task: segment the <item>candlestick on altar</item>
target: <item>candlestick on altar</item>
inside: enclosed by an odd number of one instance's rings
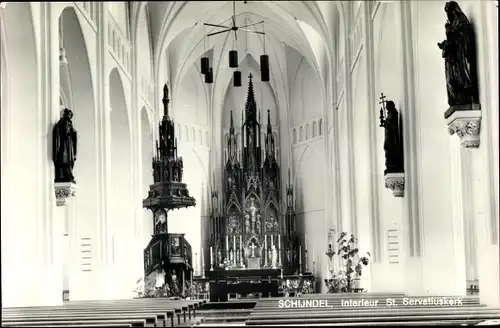
[[[185,296],[185,272],[186,271],[182,270],[182,295]]]
[[[283,268],[281,268],[280,273],[280,278],[283,279]]]
[[[229,239],[227,234],[226,237],[226,258],[229,259]]]
[[[303,270],[307,273],[309,271],[308,264],[308,254],[307,247],[304,252],[304,266],[305,270]]]
[[[276,248],[273,244],[272,249],[272,268],[275,269],[276,269],[276,259],[277,261],[276,257],[277,253],[276,255]]]
[[[300,244],[299,246],[299,274],[302,275],[302,258],[301,254],[302,252],[302,248]]]
[[[193,272],[197,272],[198,266],[198,253],[195,253],[195,256],[193,268]]]
[[[210,250],[210,271],[211,271],[215,270],[213,268],[213,249],[211,245]],[[204,273],[204,270],[203,271]]]
[[[233,235],[233,246],[234,244],[233,249],[233,265],[236,266],[236,249],[237,251],[236,242],[236,235]]]
[[[265,239],[264,237],[264,266],[267,266],[268,264],[268,256],[267,239],[267,235],[264,235]]]

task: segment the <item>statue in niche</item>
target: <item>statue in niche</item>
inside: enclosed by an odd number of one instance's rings
[[[290,236],[287,244],[286,255],[287,260],[288,268],[291,272],[297,272],[299,267],[298,262],[298,250],[299,246],[298,241],[298,237],[295,231],[294,231],[292,235]]]
[[[53,160],[55,168],[55,177],[54,182],[58,183],[61,182],[67,182],[76,183],[73,173],[74,164],[76,160],[77,150],[77,133],[73,126],[72,121],[73,113],[70,109],[65,108],[60,119],[53,128]]]
[[[255,224],[255,233],[257,234],[261,234],[261,215],[259,214],[257,214],[257,216]]]
[[[400,173],[404,172],[404,164],[403,155],[402,138],[400,122],[398,112],[393,101],[386,101],[382,100],[382,102],[385,106],[386,115],[384,118],[384,108],[381,108],[380,113],[380,126],[385,128],[384,148],[385,154],[385,164],[386,168],[384,171],[384,175],[390,173]],[[382,94],[381,99],[386,98]]]
[[[251,230],[250,223],[250,217],[247,213],[245,216],[245,233],[248,234],[249,234]]]
[[[438,47],[442,50],[442,56],[445,60],[445,71],[447,84],[448,104],[455,109],[473,109],[471,108],[455,108],[459,106],[479,104],[479,96],[477,78],[476,49],[474,29],[467,17],[460,8],[457,2],[453,1],[448,1],[445,5],[444,9],[447,15],[447,20],[445,27],[446,39],[442,42],[438,43]]]

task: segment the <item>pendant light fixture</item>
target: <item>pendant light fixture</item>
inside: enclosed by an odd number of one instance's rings
[[[232,22],[231,26],[217,24],[205,23],[203,24],[206,26],[221,28],[224,30],[217,31],[207,34],[206,37],[224,33],[229,33],[234,32],[235,40],[237,43],[237,31],[241,31],[249,33],[260,34],[265,35],[265,33],[261,31],[257,31],[249,29],[248,28],[255,25],[264,23],[264,21],[261,21],[240,26],[236,26],[236,19],[235,0],[233,0],[233,14],[231,18]],[[233,47],[233,50],[230,50],[228,55],[230,68],[237,68],[239,65],[238,58],[238,54],[237,47]],[[213,83],[213,73],[211,78],[206,77],[208,73],[204,73],[206,69],[209,69],[208,57],[203,57],[201,60],[201,70],[202,74],[205,74],[205,80],[212,80],[212,82],[205,82],[208,83]],[[241,86],[241,71],[233,71],[233,86]],[[267,59],[267,73],[269,70],[269,62]]]
[[[229,51],[229,67],[232,68],[237,68],[238,66],[238,54],[237,50],[233,50]]]
[[[260,60],[261,80],[263,82],[269,82],[270,80],[269,67],[269,57],[266,53],[266,46],[265,33],[263,30],[263,46],[264,54],[260,56]],[[263,25],[263,29],[264,31],[264,27]]]
[[[207,74],[209,70],[209,58],[207,57],[202,57],[201,59],[201,63],[200,70],[203,75]]]
[[[207,37],[205,35],[204,40],[204,54],[205,56],[201,58],[200,67],[201,74],[207,74],[209,69],[210,64],[209,63],[209,59],[210,58],[206,57],[207,48],[206,45],[206,41]]]
[[[205,75],[205,83],[209,84],[213,83],[213,70],[211,66],[208,71]]]
[[[236,87],[241,87],[242,85],[242,76],[241,71],[235,70],[233,73],[233,86]]]

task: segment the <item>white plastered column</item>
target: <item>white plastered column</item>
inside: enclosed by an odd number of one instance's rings
[[[62,304],[63,275],[62,266],[62,247],[65,213],[65,209],[56,205],[53,183],[54,175],[53,163],[43,156],[41,163],[43,182],[41,198],[43,226],[44,226],[43,236],[45,245],[44,250],[44,268],[39,274],[42,303],[46,305]],[[40,102],[42,106],[41,111],[42,116],[40,122],[42,128],[50,127],[41,138],[40,150],[51,149],[52,139],[52,132],[51,128],[60,118],[60,86],[59,63],[59,23],[57,12],[53,10],[50,3],[40,3],[41,19],[40,31],[42,36],[41,43],[42,49],[39,54],[41,63],[40,70],[40,93],[41,97]]]
[[[100,34],[98,38],[97,68],[98,74],[97,79],[98,101],[100,106],[97,107],[98,119],[97,133],[99,142],[98,156],[99,160],[100,200],[99,208],[100,212],[99,238],[100,248],[100,270],[99,283],[101,292],[100,299],[111,299],[114,293],[114,289],[111,258],[112,240],[110,233],[111,204],[112,198],[111,145],[111,124],[110,115],[111,111],[109,85],[108,68],[110,57],[108,49],[108,22],[110,18],[109,7],[109,3],[102,1],[99,5],[100,10],[99,21]]]
[[[499,216],[498,207],[499,203],[498,196],[498,145],[499,139],[498,116],[498,11],[494,2],[485,1],[471,4],[469,10],[466,14],[473,15],[476,32],[478,52],[478,70],[482,116],[480,136],[480,146],[476,149],[466,149],[462,147],[462,164],[468,173],[468,181],[464,181],[463,188],[468,188],[469,201],[466,205],[470,208],[471,218],[474,224],[476,244],[477,275],[479,280],[480,300],[483,304],[498,306],[500,302],[499,238],[498,233]],[[455,135],[450,138],[457,138]]]

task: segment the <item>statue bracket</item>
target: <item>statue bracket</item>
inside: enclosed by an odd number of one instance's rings
[[[480,127],[482,115],[481,114],[481,110],[474,109],[472,110],[458,110],[454,112],[446,119],[448,127],[449,134],[451,135],[456,134],[460,139],[462,147],[467,148],[478,148],[480,144]]]
[[[64,206],[67,204],[68,200],[70,197],[74,197],[76,194],[76,184],[69,182],[58,182],[54,184],[56,200],[56,205],[59,206]]]
[[[389,189],[393,192],[393,196],[396,197],[404,197],[405,177],[404,173],[388,173],[384,175],[385,181],[385,187]]]

